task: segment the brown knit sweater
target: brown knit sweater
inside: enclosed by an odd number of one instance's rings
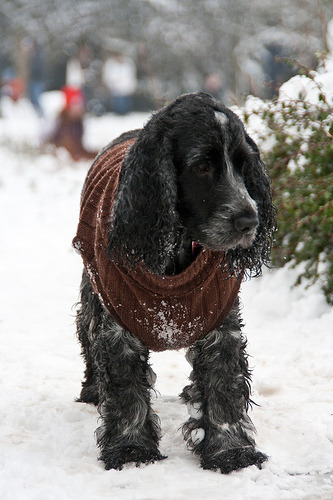
[[[133,270],[110,261],[106,254],[109,221],[118,186],[120,172],[125,153],[135,140],[132,139],[105,151],[98,157],[88,175],[82,194],[80,216],[77,233],[72,243],[80,253],[94,290],[117,323],[140,338],[148,348],[157,351],[187,347],[216,327],[221,325],[233,306],[239,291],[242,278],[231,278],[221,269],[220,264],[224,254],[202,249],[189,267],[179,274],[172,276],[160,276],[151,274],[141,264]]]

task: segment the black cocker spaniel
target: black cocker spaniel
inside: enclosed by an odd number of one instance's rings
[[[275,218],[269,179],[256,144],[247,134],[239,118],[221,103],[203,93],[183,95],[154,115],[142,129],[123,134],[100,153],[88,174],[82,194],[80,220],[74,246],[81,253],[85,266],[81,287],[81,300],[77,315],[77,329],[86,368],[79,401],[97,404],[103,423],[97,430],[97,442],[106,468],[121,469],[126,462],[149,463],[165,458],[158,449],[160,434],[159,420],[151,407],[150,394],[155,378],[148,361],[149,349],[188,348],[187,357],[193,368],[189,385],[184,388],[180,398],[188,405],[190,417],[182,428],[188,445],[200,458],[201,467],[225,473],[254,464],[260,467],[267,457],[256,449],[253,425],[247,413],[250,400],[250,377],[239,309],[238,291],[244,275],[260,276],[262,266],[268,263]]]

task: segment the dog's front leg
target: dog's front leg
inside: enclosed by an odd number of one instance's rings
[[[185,387],[181,395],[182,399],[188,406],[190,418],[183,426],[184,436],[193,452],[200,456],[201,466],[206,469],[220,470],[223,474],[254,464],[260,467],[267,457],[255,449],[254,433],[255,429],[247,413],[247,409],[250,399],[250,377],[245,349],[245,342],[241,335],[241,327],[239,315],[239,307],[237,303],[221,327],[209,333],[205,338],[198,341],[190,348],[187,357],[193,368],[190,378],[193,382]]]
[[[99,410],[102,420],[102,424],[96,431],[98,445],[101,451],[100,458],[105,464],[105,469],[121,469],[126,462],[144,463],[150,463],[163,458],[158,449],[160,433],[158,418],[151,408],[150,401],[150,390],[154,382],[153,373],[149,366],[148,361],[149,352],[139,339],[117,325],[109,316],[104,322],[102,330],[94,342],[93,349],[99,393]]]

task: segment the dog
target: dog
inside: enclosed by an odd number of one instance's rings
[[[102,422],[96,431],[97,444],[106,469],[122,469],[125,463],[146,464],[166,458],[159,451],[160,423],[151,406],[150,396],[156,377],[149,363],[149,350],[188,348],[187,359],[193,367],[188,384],[179,397],[188,406],[189,418],[182,428],[188,446],[199,458],[201,467],[226,473],[252,465],[261,467],[267,456],[256,448],[254,427],[247,413],[250,404],[250,374],[240,314],[239,288],[244,276],[259,276],[263,265],[268,265],[275,218],[269,177],[254,141],[248,136],[240,119],[219,101],[204,93],[185,94],[153,115],[143,128],[126,133],[113,141],[98,155],[89,172],[82,193],[79,226],[73,245],[83,258],[84,266],[76,324],[86,368],[79,401],[97,405]]]

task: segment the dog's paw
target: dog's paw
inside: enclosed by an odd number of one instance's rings
[[[256,465],[260,469],[262,468],[262,464],[269,458],[266,455],[256,450],[252,447],[241,447],[224,451],[213,458],[209,457],[201,457],[201,465],[204,469],[219,470],[223,474],[227,474],[233,471],[253,465]]]
[[[105,469],[108,470],[112,469],[121,470],[126,463],[134,462],[138,468],[142,464],[150,464],[168,457],[162,455],[158,450],[151,450],[136,446],[133,445],[121,448],[114,449],[106,449],[102,451],[100,458],[105,464]]]

